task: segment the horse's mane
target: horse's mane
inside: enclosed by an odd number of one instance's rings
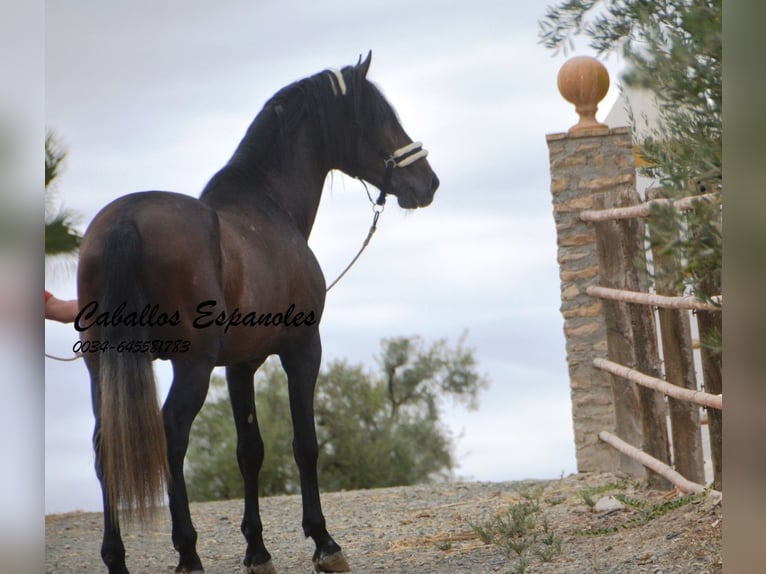
[[[322,153],[339,154],[350,143],[338,137],[341,118],[340,108],[337,104],[337,98],[342,97],[347,110],[351,110],[356,133],[362,135],[367,132],[375,132],[385,125],[399,122],[395,112],[377,87],[365,78],[356,66],[348,66],[341,70],[348,90],[345,95],[338,95],[331,80],[332,71],[328,70],[295,82],[281,89],[269,99],[250,125],[227,165],[213,177],[204,190],[203,195],[214,188],[217,181],[223,173],[236,173],[262,177],[282,165],[289,150],[289,143],[299,127],[307,121],[311,122],[318,137],[317,145]]]

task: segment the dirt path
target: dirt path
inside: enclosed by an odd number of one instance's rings
[[[710,498],[669,500],[661,493],[639,489],[634,483],[609,473],[573,475],[562,480],[491,483],[455,483],[324,494],[323,504],[330,531],[340,543],[355,573],[447,574],[532,573],[551,574],[712,574],[721,572],[721,504]],[[100,513],[71,513],[46,517],[46,573],[55,574],[106,572],[99,555],[102,522]],[[239,573],[244,544],[239,528],[242,506],[241,500],[192,504],[192,515],[199,534],[198,550],[208,574]],[[261,500],[265,541],[280,574],[310,574],[313,544],[302,537],[300,500],[298,496],[278,496]],[[172,573],[177,562],[170,540],[170,520],[165,513],[152,529],[127,531],[124,537],[131,573]],[[483,526],[488,532],[498,528],[497,516],[512,526],[510,511],[526,510],[524,527],[513,539],[522,556],[483,542],[472,525]],[[596,513],[588,503],[613,494],[625,501],[621,509]]]

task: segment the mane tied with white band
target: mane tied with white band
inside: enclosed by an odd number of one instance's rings
[[[340,95],[345,96],[347,92],[347,88],[342,74],[340,70],[333,68],[327,70],[334,96]]]

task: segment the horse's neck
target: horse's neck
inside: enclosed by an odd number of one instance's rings
[[[236,156],[214,177],[203,192],[201,199],[215,208],[233,211],[246,218],[251,209],[263,209],[266,204],[287,214],[304,237],[308,238],[314,223],[325,179],[329,169],[318,157],[314,157],[309,151],[314,146],[304,145],[294,145],[294,149],[278,169],[274,168],[263,171],[252,169],[251,161],[242,156]]]
[[[288,165],[279,173],[275,173],[269,177],[269,181],[264,192],[290,216],[304,237],[308,239],[316,217],[325,178],[328,170],[315,165],[308,169],[308,164],[297,161],[292,163],[297,165]]]

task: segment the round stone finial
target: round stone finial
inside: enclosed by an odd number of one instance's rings
[[[575,109],[580,117],[579,122],[569,129],[569,133],[584,129],[602,126],[607,127],[596,120],[595,115],[598,108],[598,104],[607,94],[610,82],[608,73],[603,64],[593,57],[585,56],[577,56],[568,60],[561,68],[558,75],[558,89],[564,98],[575,105]]]

